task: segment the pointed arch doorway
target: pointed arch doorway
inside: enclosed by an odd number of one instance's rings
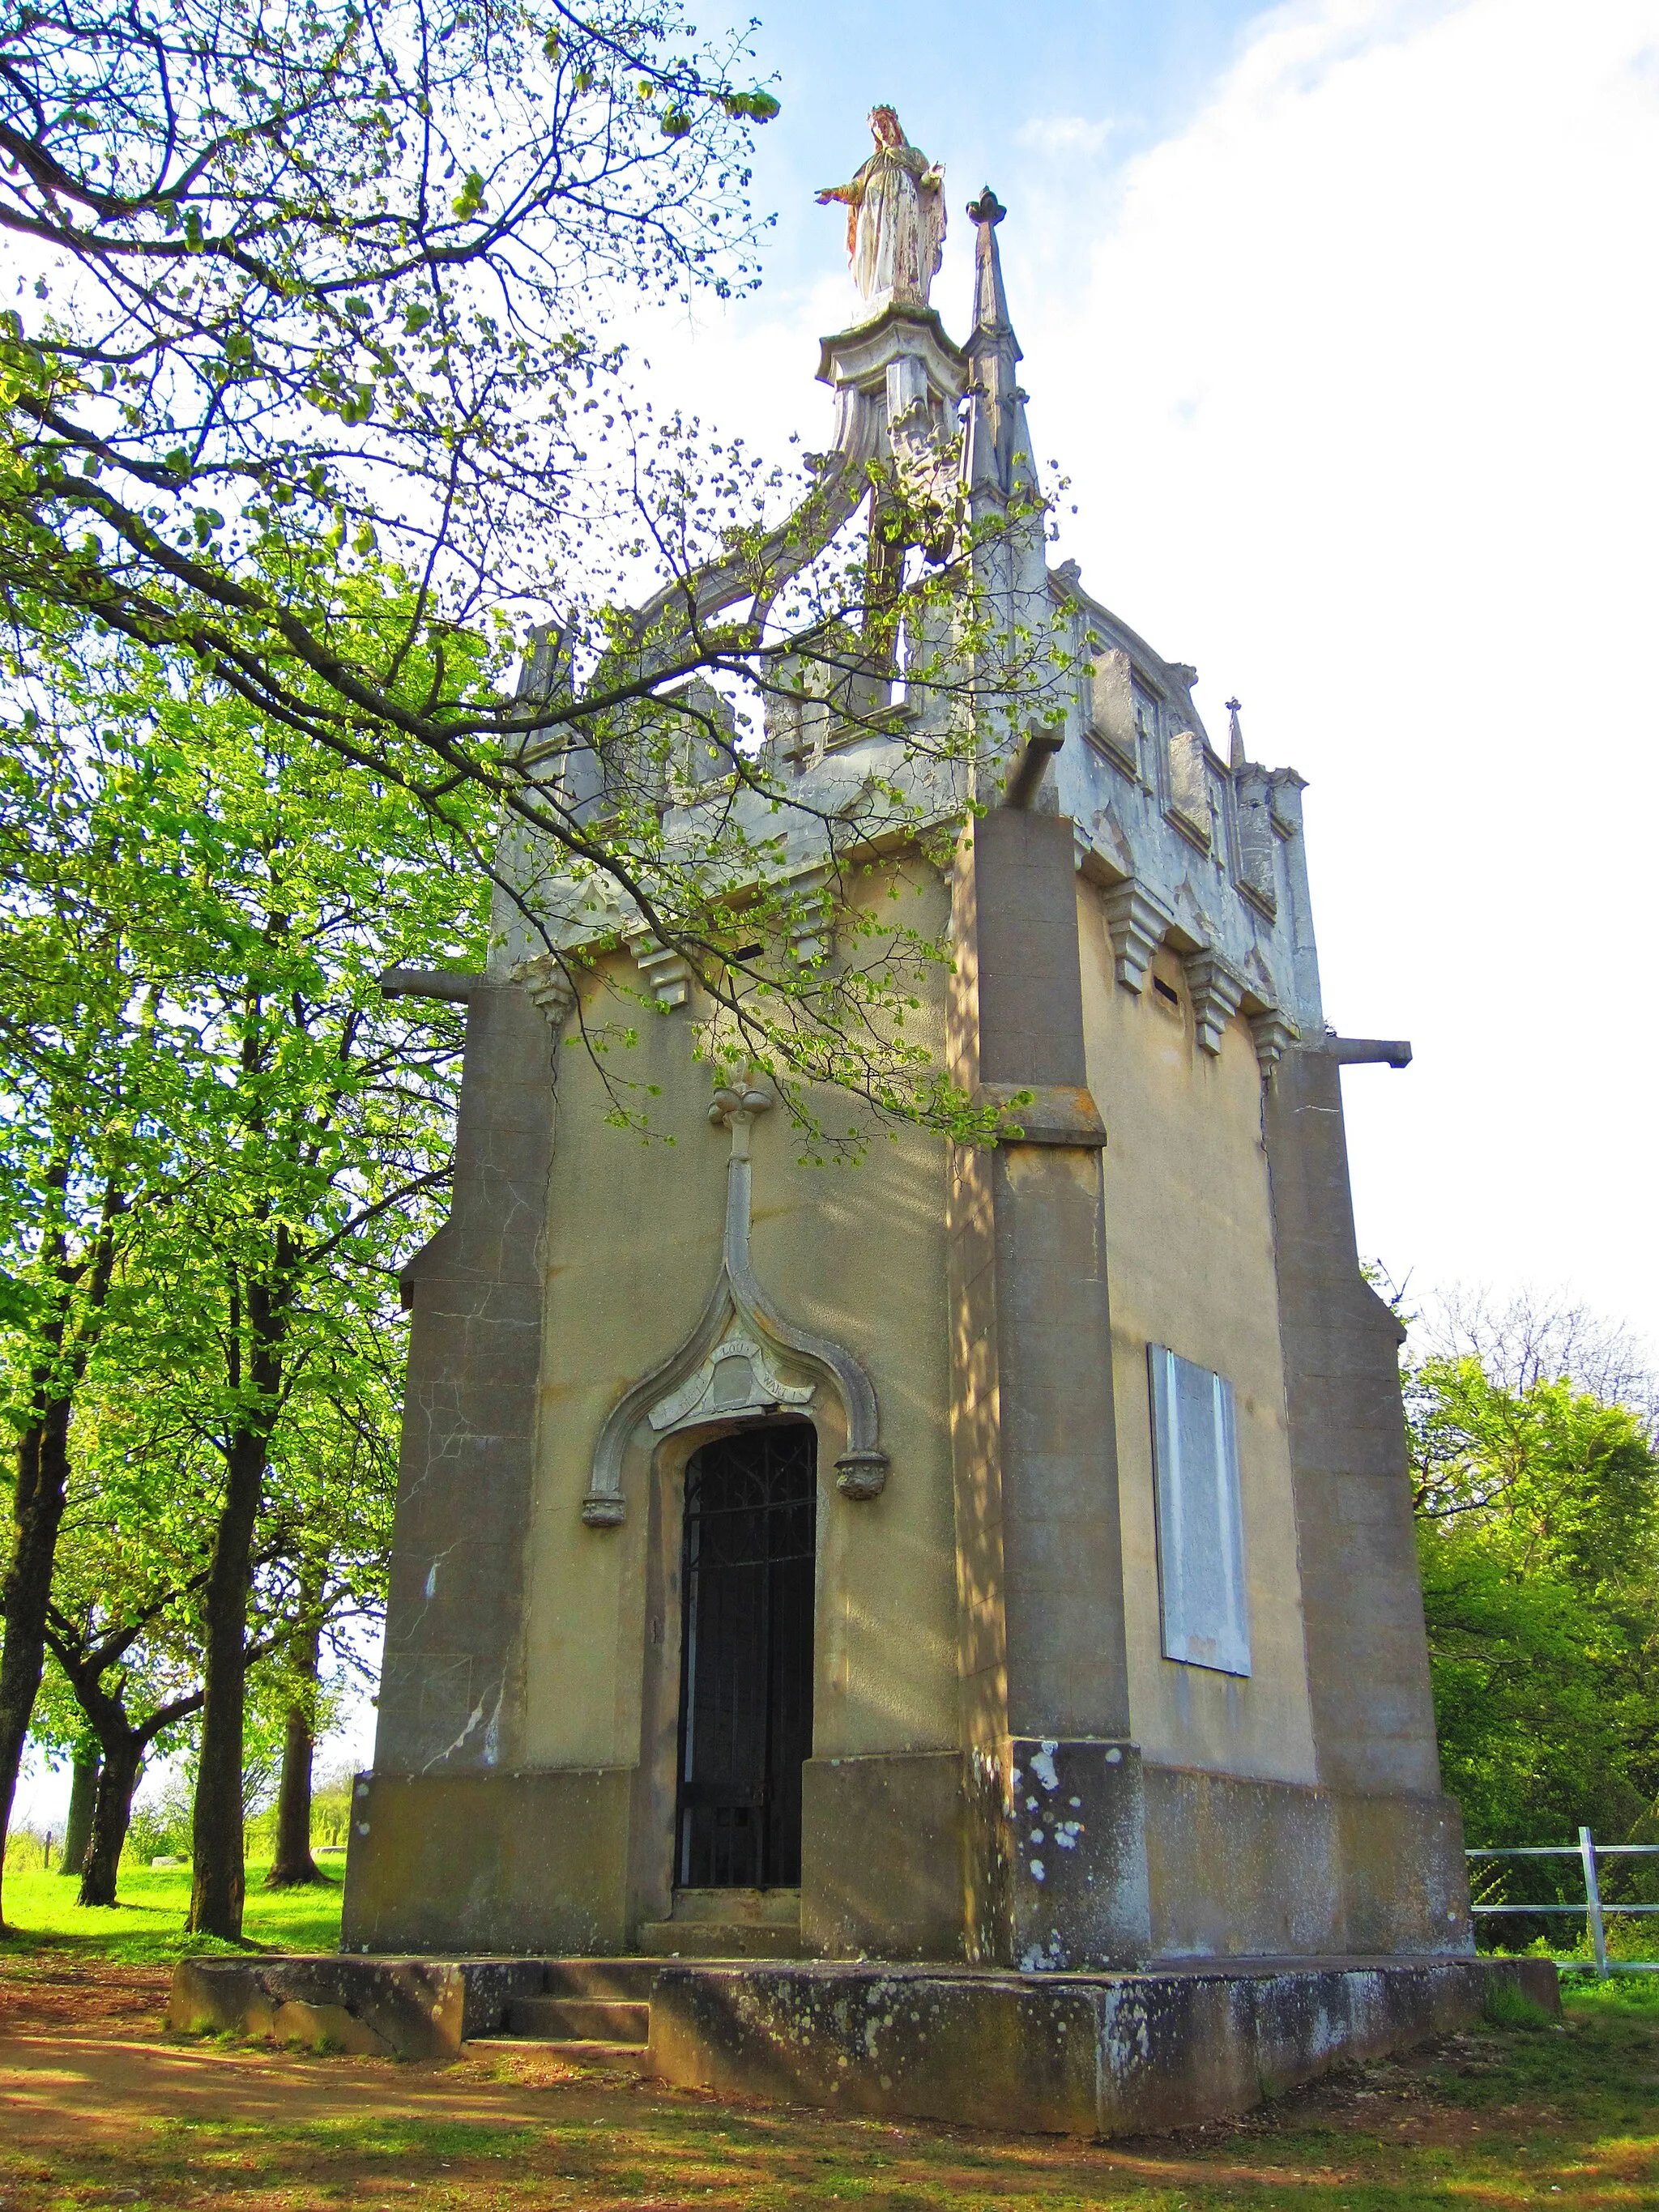
[[[811,1751],[817,1436],[811,1422],[797,1420],[740,1430],[701,1446],[687,1465],[682,1569],[682,1651],[674,1880],[679,1889],[798,1887],[801,1864],[801,1767]]]

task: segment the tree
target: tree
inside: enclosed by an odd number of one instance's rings
[[[1584,1822],[1620,1836],[1659,1790],[1659,1618],[1656,1618],[1656,1571],[1659,1570],[1659,1461],[1641,1421],[1627,1408],[1555,1378],[1534,1358],[1507,1386],[1474,1355],[1429,1357],[1407,1374],[1407,1398],[1432,1673],[1446,1784],[1462,1801],[1469,1832],[1483,1842],[1557,1842]],[[1486,1346],[1493,1368],[1504,1358],[1504,1335]]]
[[[94,1735],[83,1729],[71,1750],[71,1793],[66,1817],[64,1844],[59,1869],[62,1875],[77,1877],[82,1874],[90,1839],[101,1767],[101,1755]]]
[[[289,1694],[284,1714],[284,1733],[272,1863],[266,1878],[268,1887],[284,1887],[313,1883],[322,1879],[311,1851],[311,1802],[313,1762],[317,1734],[319,1678],[321,1646],[321,1592],[313,1585],[301,1589],[299,1622],[289,1650]]]
[[[204,1655],[196,1694],[203,1706],[197,1875],[219,1933],[240,1925],[241,1729],[246,1619],[259,1560],[300,1555],[295,1529],[330,1530],[348,1575],[321,1561],[331,1594],[362,1589],[362,1544],[317,1505],[325,1427],[368,1464],[361,1437],[390,1420],[396,1268],[410,1236],[434,1223],[444,1183],[461,1030],[447,1008],[388,1006],[376,981],[386,963],[415,955],[475,958],[482,949],[481,887],[433,837],[430,816],[405,793],[274,737],[236,703],[178,686],[163,659],[66,673],[59,721],[40,736],[40,759],[73,763],[74,802],[41,807],[42,784],[20,778],[14,817],[12,992],[0,967],[0,1020],[12,1008],[9,1077],[18,1100],[46,1103],[3,1125],[15,1148],[13,1397],[27,1454],[46,1403],[58,1444],[47,1515],[39,1484],[15,1485],[17,1521],[38,1540],[14,1554],[33,1571],[42,1634],[76,1434],[89,1452],[88,1483],[138,1470],[149,1483],[123,1525],[166,1534],[189,1497],[176,1472],[210,1454],[219,1472],[196,1489],[188,1572],[199,1604]],[[105,1796],[125,1807],[143,1748],[108,1698],[108,1673],[160,1617],[146,1598],[137,1612],[84,1623],[60,1606],[61,1656],[105,1742]],[[94,1213],[102,1257],[91,1271],[35,1218],[58,1192]],[[40,1644],[27,1679],[27,1620],[9,1591],[4,1664],[19,1681],[15,1729],[19,1748],[40,1681]],[[90,1313],[76,1366],[50,1364],[70,1291]],[[40,1199],[38,1160],[62,1127],[81,1148]],[[262,1553],[259,1525],[273,1457],[285,1523]],[[359,1512],[368,1542],[385,1518]],[[109,980],[88,1011],[88,978]]]
[[[142,842],[106,799],[96,765],[37,716],[0,760],[0,1048],[6,1102],[0,1137],[0,1401],[16,1443],[11,1489],[12,1546],[0,1593],[6,1632],[0,1656],[0,1841],[4,1838],[22,1751],[41,1678],[52,1572],[70,1476],[71,1424],[77,1397],[109,1328],[132,1304],[124,1261],[137,1226],[175,1189],[174,1163],[162,1136],[180,1080],[180,1046],[164,987],[191,956],[172,886],[143,864]]]
[[[5,586],[25,623],[79,624],[87,608],[146,645],[178,646],[263,707],[305,720],[348,701],[374,668],[361,712],[402,716],[395,672],[411,641],[468,618],[486,576],[544,580],[545,529],[562,527],[580,454],[571,422],[602,371],[592,289],[743,281],[750,228],[742,202],[745,135],[777,102],[730,78],[744,47],[699,52],[675,7],[619,0],[433,11],[421,0],[372,0],[275,15],[222,0],[183,0],[148,21],[99,0],[64,0],[21,19],[0,47],[0,222],[38,269],[35,309],[14,314],[6,362],[13,436],[0,513],[7,521]],[[378,669],[362,639],[341,640],[309,556],[325,534],[365,550],[378,532],[397,540],[424,589],[392,624],[404,643]],[[441,678],[426,721],[443,728]]]
[[[101,1633],[93,1625],[56,1615],[47,1632],[54,1656],[100,1744],[101,1761],[78,1899],[82,1905],[114,1905],[119,1864],[131,1822],[133,1798],[149,1753],[202,1707],[200,1687],[177,1687],[182,1674],[176,1661],[142,1648],[147,1621],[125,1622]]]
[[[0,221],[43,259],[40,302],[17,313],[3,359],[12,438],[0,482],[0,583],[29,653],[92,614],[105,631],[194,667],[270,721],[409,789],[438,816],[471,782],[578,879],[603,879],[635,924],[680,954],[728,1013],[736,1051],[786,1078],[839,1085],[888,1113],[976,1135],[987,1124],[902,1032],[918,964],[945,957],[931,935],[848,916],[865,956],[834,969],[793,957],[828,900],[841,909],[871,843],[939,827],[939,789],[883,771],[847,810],[812,807],[761,732],[808,703],[948,768],[1054,712],[1053,639],[1011,611],[976,555],[1022,514],[967,514],[949,453],[835,451],[791,474],[632,398],[604,325],[617,296],[747,282],[746,135],[777,103],[738,76],[744,50],[699,51],[668,0],[478,3],[438,17],[422,0],[338,0],[278,20],[221,0],[180,0],[157,28],[90,0],[68,0],[0,57],[0,148],[14,163]],[[664,829],[665,792],[725,778],[776,818],[758,832],[736,805],[708,805]],[[821,836],[829,866],[808,899],[787,885],[791,827]],[[384,562],[415,585],[340,617],[341,580],[373,580]],[[924,730],[893,690],[950,688],[961,712]],[[510,864],[498,886],[554,954],[545,919]],[[544,641],[516,693],[499,682],[532,618]],[[836,554],[837,533],[867,503],[871,551]],[[480,641],[494,648],[489,682],[477,680]]]
[[[325,1653],[343,1671],[359,1664],[363,1631],[383,1621],[398,1472],[404,1318],[389,1305],[374,1327],[355,1341],[352,1364],[334,1366],[324,1391],[310,1394],[304,1426],[289,1422],[270,1474],[268,1517],[278,1529],[292,1597],[291,1627],[280,1657],[283,1745],[270,1887],[324,1880],[311,1855],[313,1759],[331,1704],[322,1680]]]
[[[448,1174],[449,1123],[461,1035],[449,1010],[385,1001],[377,985],[381,969],[412,954],[465,958],[484,929],[478,885],[433,842],[428,816],[400,788],[338,771],[224,699],[149,689],[127,702],[150,794],[179,848],[199,932],[187,998],[201,1071],[174,1138],[191,1171],[179,1203],[149,1220],[131,1261],[150,1287],[157,1317],[134,1362],[146,1376],[144,1456],[205,1450],[218,1466],[201,1589],[203,1704],[193,1851],[192,1926],[224,1936],[239,1933],[243,1897],[241,1785],[246,1631],[271,1468],[280,1472],[270,1558],[299,1561],[293,1580],[322,1599],[329,1555],[314,1546],[317,1529],[342,1537],[339,1513],[318,1512],[318,1492],[340,1469],[321,1439],[388,1419],[384,1340],[398,1267],[413,1231],[434,1225]]]

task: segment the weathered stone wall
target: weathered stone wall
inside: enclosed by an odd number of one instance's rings
[[[680,1479],[695,1438],[639,1439],[623,1462],[627,1518],[615,1529],[586,1528],[580,1516],[601,1423],[625,1389],[672,1352],[696,1323],[719,1270],[731,1139],[707,1117],[714,1082],[692,1052],[703,1009],[694,1003],[659,1015],[598,992],[584,1000],[585,1019],[633,1022],[640,1041],[593,1063],[576,1043],[562,1049],[560,1121],[548,1210],[546,1313],[525,1643],[527,1763],[544,1765],[633,1763],[641,1757],[647,1655],[678,1655],[677,1592]],[[832,1392],[821,1385],[808,1412],[821,1432],[815,1746],[821,1758],[951,1747],[958,1741],[944,1249],[944,1145],[915,1130],[874,1131],[863,1164],[844,1168],[802,1164],[810,1146],[776,1109],[753,1127],[752,1267],[772,1302],[792,1321],[852,1352],[874,1383],[891,1474],[880,1497],[854,1504],[836,1491],[832,1463],[844,1440]],[[605,1125],[604,1076],[653,1091],[632,1095],[670,1145]],[[844,1098],[819,1101],[832,1133],[845,1132],[857,1111]],[[915,920],[936,927],[944,900],[937,884]],[[945,980],[936,970],[930,981],[937,1012]],[[927,1010],[910,1019],[925,1041]]]
[[[1272,1204],[1261,1133],[1262,1078],[1255,1041],[1242,1018],[1227,1024],[1218,1055],[1196,1044],[1190,988],[1179,959],[1167,947],[1154,956],[1146,988],[1135,994],[1116,981],[1100,894],[1083,882],[1079,899],[1091,1085],[1109,1129],[1104,1169],[1133,1732],[1149,1761],[1299,1782],[1315,1778],[1278,1302]],[[1252,1672],[1248,1680],[1170,1661],[1162,1656],[1147,1363],[1146,1344],[1163,1343],[1233,1383],[1237,1422]],[[1154,976],[1176,994],[1173,1006],[1152,987]]]
[[[628,1949],[630,1927],[627,1881],[631,1770],[611,1769],[365,1776],[356,1784],[342,1939],[345,1950],[612,1954]]]
[[[662,1964],[647,1977],[627,1966],[629,1996],[651,2007],[647,2073],[678,2084],[886,2117],[1103,2137],[1185,2126],[1242,2111],[1317,2075],[1474,2024],[1499,1995],[1524,1996],[1546,2017],[1560,2010],[1556,1971],[1549,1960],[1464,1960],[1310,1966],[1267,1971],[1185,1970],[1124,1976],[1048,1978],[872,1966]],[[177,2033],[222,2030],[424,2059],[458,2056],[463,2039],[499,2033],[504,2013],[540,1987],[544,1962],[461,1958],[442,1962],[388,1959],[185,1960],[175,1969],[168,2021]]]
[[[669,1912],[680,1640],[679,1553],[684,1467],[703,1430],[655,1437],[643,1424],[623,1457],[622,1524],[593,1528],[580,1517],[601,1425],[627,1389],[672,1354],[698,1320],[720,1270],[731,1137],[708,1118],[714,1079],[694,1050],[708,1007],[696,1000],[659,1014],[607,988],[638,986],[630,962],[615,955],[582,1000],[582,1022],[632,1025],[639,1040],[593,1058],[572,1042],[561,1049],[559,1129],[550,1181],[537,1475],[530,1510],[522,1652],[527,1766],[630,1770],[625,1858],[629,1925]],[[937,1756],[953,1765],[960,1739],[949,1433],[943,1143],[915,1131],[871,1129],[864,1163],[846,1168],[803,1163],[813,1146],[777,1108],[754,1123],[750,1256],[757,1281],[787,1319],[853,1353],[874,1384],[890,1474],[880,1496],[855,1503],[837,1491],[833,1466],[847,1441],[842,1407],[820,1377],[809,1413],[820,1437],[813,1773],[805,1840],[807,1892],[825,1900],[816,1929],[827,1946],[871,1911],[894,1869],[854,1849],[860,1806],[898,1792],[918,1822],[938,1796]],[[653,1139],[606,1124],[607,1080],[651,1118]],[[909,1019],[919,1037],[938,1026],[946,978],[937,967],[921,979],[930,1004]],[[906,921],[937,928],[946,894],[926,875]],[[836,1097],[819,1101],[830,1135],[844,1134],[856,1109]],[[906,1918],[912,1943],[939,1923],[936,1903]],[[778,1354],[777,1371],[794,1384],[814,1377]]]
[[[1439,1792],[1439,1771],[1398,1374],[1399,1323],[1360,1276],[1352,1215],[1338,1061],[1324,1051],[1297,1049],[1285,1054],[1267,1104],[1266,1129],[1278,1248],[1297,1528],[1304,1567],[1306,1628],[1318,1778],[1349,1792]],[[1356,1079],[1388,1079],[1367,1070]]]
[[[1469,1950],[1468,1885],[1456,1804],[1441,1796],[1340,1793],[1331,1790],[1147,1764],[1145,1771],[1148,1856],[1155,1954],[1159,1959],[1357,1955]]]
[[[542,1298],[542,1235],[553,1125],[552,1048],[545,1020],[522,989],[480,981],[471,1000],[450,1219],[405,1271],[414,1310],[375,1755],[381,1771],[481,1771],[519,1759],[523,1711],[517,1654],[532,1473]]]

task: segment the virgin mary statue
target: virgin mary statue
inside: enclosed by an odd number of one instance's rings
[[[931,280],[940,266],[945,224],[942,165],[933,165],[906,139],[895,110],[885,105],[875,107],[868,118],[876,149],[848,185],[826,188],[817,194],[817,204],[842,202],[848,207],[848,252],[854,279],[866,304],[866,317],[873,317],[890,304],[926,307]]]

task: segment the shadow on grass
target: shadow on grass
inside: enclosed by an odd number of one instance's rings
[[[374,2081],[342,2089],[342,2109],[325,2116],[239,2118],[232,2112],[161,2121],[122,2138],[122,2180],[164,2203],[188,2187],[198,2212],[238,2212],[253,2189],[315,2202],[392,2204],[391,2190],[422,2191],[453,2212],[543,2212],[552,2203],[581,2212],[678,2212],[698,2204],[763,2212],[817,2212],[861,2204],[870,2212],[1073,2212],[1111,2205],[1152,2212],[1422,2212],[1463,2201],[1479,2207],[1551,2203],[1556,2193],[1610,2208],[1656,2202],[1655,2069],[1659,2025],[1626,2008],[1593,2004],[1547,2029],[1484,2027],[1397,2060],[1351,2069],[1245,2117],[1170,2136],[1093,2143],[870,2119],[639,2087],[605,2090],[588,2082],[542,2087],[528,2124],[523,2107],[473,2118],[380,2110]],[[105,2179],[94,2153],[58,2160],[53,2182],[95,2188]],[[479,2082],[479,2108],[498,2092]]]

